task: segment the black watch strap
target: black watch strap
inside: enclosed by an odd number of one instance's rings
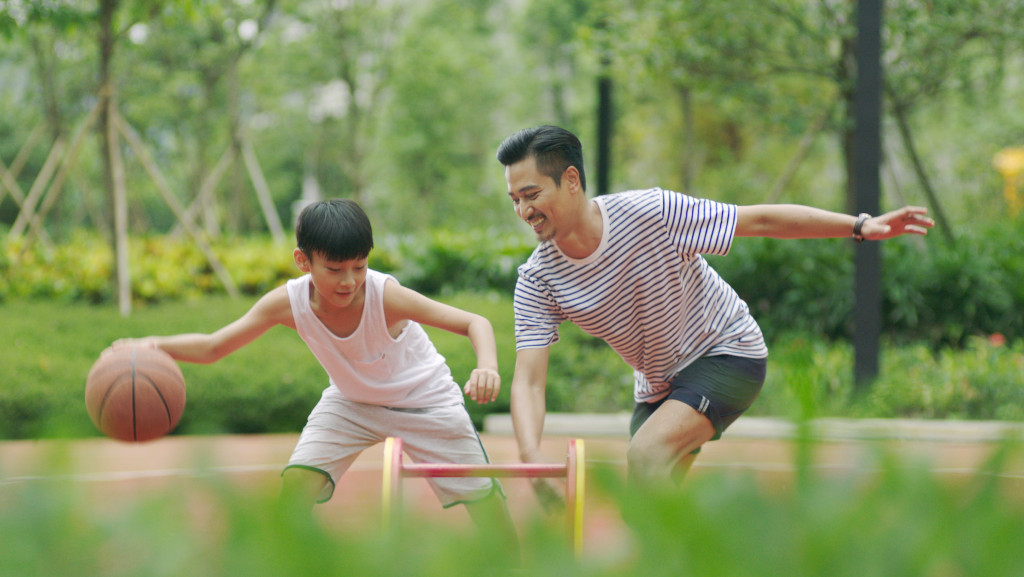
[[[854,225],[853,230],[852,237],[856,242],[860,243],[864,241],[864,237],[862,233],[862,228],[864,224],[871,216],[866,213],[861,213],[858,217]]]

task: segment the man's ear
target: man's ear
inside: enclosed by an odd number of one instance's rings
[[[580,180],[580,175],[578,169],[573,166],[568,166],[562,176],[562,177],[570,191],[574,193],[578,193],[583,192]]]
[[[306,254],[301,249],[297,248],[293,252],[293,258],[296,265],[299,270],[304,273],[310,272],[311,264]]]

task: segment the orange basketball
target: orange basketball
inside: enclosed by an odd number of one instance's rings
[[[86,408],[93,422],[99,430],[111,438],[128,442],[143,442],[159,438],[171,432],[178,423],[183,412],[186,398],[184,378],[178,364],[168,355],[159,349],[144,347],[125,346],[103,351],[92,367],[87,378],[85,393]]]

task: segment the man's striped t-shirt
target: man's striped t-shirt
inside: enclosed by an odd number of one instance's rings
[[[603,217],[602,239],[597,250],[585,259],[568,258],[550,241],[540,244],[519,271],[514,301],[517,350],[546,347],[558,341],[558,326],[567,319],[592,336],[603,339],[634,369],[635,383],[634,397],[639,402],[653,402],[667,395],[671,377],[701,356],[726,354],[752,358],[768,356],[762,333],[744,301],[708,264],[700,254],[728,254],[736,227],[736,206],[655,188],[642,191],[631,191],[595,198]]]

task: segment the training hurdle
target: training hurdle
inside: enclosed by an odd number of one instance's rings
[[[585,445],[583,439],[569,439],[566,463],[530,463],[477,465],[437,463],[403,463],[402,439],[398,437],[387,437],[384,444],[382,506],[384,527],[388,531],[401,509],[401,481],[405,478],[476,477],[506,478],[511,477],[534,478],[566,478],[565,500],[567,533],[577,557],[582,551],[582,532],[585,491]]]

